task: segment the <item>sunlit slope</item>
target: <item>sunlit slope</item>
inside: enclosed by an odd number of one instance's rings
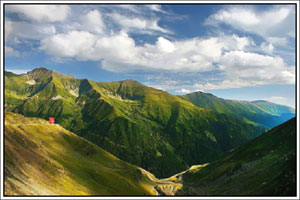
[[[262,132],[262,127],[252,125],[229,116],[198,107],[183,99],[163,91],[146,86],[134,80],[111,82],[96,82],[85,79],[79,79],[42,68],[38,68],[24,75],[15,77],[13,83],[5,82],[6,93],[15,92],[15,88],[10,86],[28,77],[31,85],[24,91],[33,91],[23,98],[15,97],[23,103],[11,106],[10,101],[6,102],[8,110],[25,115],[44,118],[54,117],[57,123],[105,149],[119,158],[142,167],[154,173],[159,177],[166,177],[186,169],[190,165],[212,161],[228,150],[239,146],[254,138]]]
[[[196,163],[210,161],[219,156],[222,152],[238,146],[260,134],[261,129],[240,122],[225,115],[220,115],[205,109],[198,108],[190,103],[170,94],[169,93],[145,86],[135,81],[129,80],[109,83],[94,83],[90,81],[93,89],[99,94],[100,99],[96,104],[94,98],[90,104],[87,100],[85,106],[88,109],[84,116],[89,116],[89,124],[86,130],[82,132],[82,136],[97,143],[124,160],[134,163],[153,172],[160,177],[165,177],[185,169],[189,165]],[[95,105],[99,105],[100,109],[95,111]],[[102,110],[111,111],[104,115]],[[95,130],[98,130],[97,134],[95,134]]]
[[[26,74],[22,75],[8,76],[10,77],[5,76],[5,110],[15,112],[29,116],[34,116],[44,118],[48,118],[49,116],[56,117],[60,117],[59,123],[66,128],[70,129],[71,123],[80,123],[81,108],[75,103],[77,96],[78,98],[80,80],[70,76],[62,74],[42,68],[38,68]],[[18,101],[17,105],[13,104]],[[79,116],[75,118],[74,116]]]
[[[209,93],[199,92],[194,92],[180,97],[190,102],[199,107],[204,108],[210,109],[219,113],[224,113],[239,119],[241,119],[248,123],[256,124],[264,126],[266,128],[271,128],[280,124],[290,119],[295,116],[295,109],[287,106],[280,105],[265,101],[254,101],[250,102],[246,101],[226,100],[215,96]]]
[[[243,146],[239,148],[227,153],[223,156],[205,167],[196,168],[183,174],[181,182],[184,185],[177,195],[248,195],[287,196],[296,196],[296,119],[294,118],[287,122],[270,130]]]
[[[154,184],[138,167],[122,161],[95,145],[77,136],[58,125],[50,125],[47,121],[36,118],[26,118],[20,115],[7,112],[5,115],[5,158],[4,162],[5,170],[5,194],[8,195],[155,195],[156,191],[153,188]]]

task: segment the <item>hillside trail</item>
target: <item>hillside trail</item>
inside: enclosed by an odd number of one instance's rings
[[[183,182],[182,175],[189,171],[198,169],[204,167],[208,165],[208,163],[200,165],[194,165],[190,167],[190,168],[186,170],[176,174],[168,178],[160,179],[156,178],[154,175],[147,171],[141,168],[138,169],[143,173],[143,174],[147,176],[148,179],[156,184],[154,187],[157,193],[157,195],[168,196],[172,196],[176,195],[176,192],[182,189],[183,185]]]

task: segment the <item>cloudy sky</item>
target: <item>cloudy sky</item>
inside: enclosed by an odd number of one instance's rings
[[[86,78],[97,81],[115,81],[127,79],[134,79],[150,86],[167,91],[173,94],[184,94],[197,91],[208,92],[227,99],[248,100],[255,100],[262,99],[295,107],[295,5],[289,5],[116,5],[47,5],[5,5],[5,70],[12,71],[16,73],[23,73],[41,66],[63,73],[70,74],[78,78]]]

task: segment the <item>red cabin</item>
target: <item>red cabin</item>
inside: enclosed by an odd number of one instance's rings
[[[53,117],[49,117],[49,122],[50,124],[54,124],[55,120],[55,118]]]

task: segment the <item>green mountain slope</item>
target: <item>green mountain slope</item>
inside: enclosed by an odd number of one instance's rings
[[[265,195],[270,196],[296,196],[296,119],[294,118],[287,122],[266,132],[240,148],[232,150],[210,164],[200,166],[196,166],[186,171],[179,175],[171,177],[170,180],[183,184],[182,189],[175,194],[178,195],[256,195],[261,196]]]
[[[128,163],[122,161],[95,145],[85,140],[57,125],[50,125],[47,121],[37,118],[26,118],[21,115],[8,112],[5,115],[5,148],[4,173],[5,195],[155,195],[155,183],[147,177],[152,175],[148,172]]]
[[[276,126],[290,119],[295,116],[295,109],[285,106],[280,105],[265,101],[256,101],[250,102],[244,101],[226,100],[215,96],[209,93],[199,92],[194,92],[180,97],[190,102],[199,107],[204,108],[210,109],[219,113],[224,113],[239,119],[243,119],[244,121],[249,123],[262,125],[266,128],[271,128]]]
[[[5,105],[6,111],[11,111],[25,115],[44,118],[55,117],[57,122],[65,128],[72,131],[103,148],[121,159],[142,167],[154,173],[159,177],[166,177],[181,171],[194,164],[209,162],[217,158],[224,152],[230,149],[235,148],[259,135],[264,130],[259,126],[255,126],[222,114],[198,107],[187,101],[163,91],[151,88],[132,80],[105,83],[92,81],[85,79],[78,79],[42,68],[38,68],[24,75],[18,76],[5,76]]]

